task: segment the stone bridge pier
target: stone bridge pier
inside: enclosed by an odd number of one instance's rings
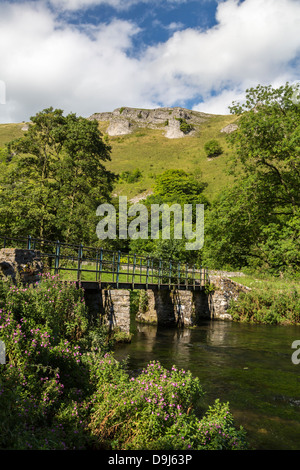
[[[214,279],[213,287],[209,293],[204,290],[181,290],[157,289],[139,290],[139,306],[135,321],[142,323],[173,327],[191,327],[200,323],[202,319],[223,320],[233,320],[228,311],[231,299],[237,299],[240,293],[249,289],[227,278],[219,277]],[[85,298],[90,310],[101,316],[104,323],[112,329],[116,328],[128,333],[130,332],[130,289],[102,289],[99,287],[93,289],[89,288],[85,288]]]
[[[130,290],[124,289],[110,289],[92,288],[84,287],[84,291],[85,301],[92,315],[100,315],[102,322],[112,330],[117,328],[126,333],[130,333]]]
[[[207,303],[207,295],[202,291],[176,290],[142,290],[140,294],[139,310],[136,318],[139,322],[156,324],[166,326],[190,327],[198,324],[200,319],[209,317],[209,311]]]
[[[196,325],[202,312],[207,312],[207,308],[205,307],[206,297],[203,292],[158,290],[140,290],[139,309],[136,318],[138,322],[162,325],[183,327]],[[103,321],[110,329],[119,329],[127,333],[130,333],[130,290],[124,289],[95,289],[85,288],[85,300],[91,313],[95,315],[100,315]]]
[[[145,290],[141,291],[140,298],[139,311],[137,315],[137,321],[145,323],[155,323],[163,325],[189,327],[197,325],[202,319],[223,320],[232,320],[231,316],[228,312],[230,306],[231,300],[237,300],[241,292],[247,292],[249,288],[233,281],[230,278],[219,275],[215,275],[210,277],[210,286],[209,293],[204,290]]]
[[[207,297],[203,291],[152,290],[140,290],[139,309],[136,317],[136,321],[144,323],[173,327],[190,327],[196,325],[201,317],[209,317],[209,311],[207,305]],[[124,289],[95,289],[85,288],[85,299],[91,313],[101,316],[104,323],[111,329],[117,328],[127,333],[130,333],[130,290]]]

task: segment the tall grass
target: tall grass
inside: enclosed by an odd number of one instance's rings
[[[229,311],[234,320],[246,322],[272,324],[300,324],[300,285],[299,281],[295,280],[249,275],[244,277],[232,279],[251,288],[250,292],[240,294],[239,299],[233,302]]]

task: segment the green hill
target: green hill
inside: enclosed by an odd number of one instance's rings
[[[231,178],[226,172],[228,162],[232,151],[226,141],[226,132],[221,130],[236,121],[236,116],[228,115],[212,115],[176,108],[180,113],[173,116],[175,108],[160,108],[161,120],[155,120],[148,109],[149,116],[145,119],[138,118],[144,110],[134,110],[130,108],[120,108],[112,113],[93,114],[90,118],[96,118],[106,141],[111,147],[111,162],[106,163],[107,168],[119,174],[126,172],[132,172],[138,168],[142,174],[137,181],[130,183],[121,178],[114,190],[115,195],[126,195],[129,199],[138,198],[143,194],[151,192],[154,185],[156,176],[169,169],[182,169],[187,172],[194,173],[208,185],[204,193],[210,200],[224,187],[231,183]],[[171,138],[165,137],[168,118],[172,114],[173,121],[177,119],[179,127],[181,118],[175,117],[182,115],[187,117],[186,121],[192,126],[192,131],[187,133],[183,137]],[[0,147],[11,140],[21,136],[24,132],[24,123],[17,124],[0,124]],[[112,122],[121,119],[130,124],[130,133],[119,135],[108,135],[108,129]],[[224,151],[220,156],[213,158],[208,158],[204,149],[205,142],[216,138]]]
[[[159,126],[155,129],[148,127],[136,127],[129,135],[107,136],[108,141],[112,148],[112,160],[106,167],[120,174],[123,172],[138,169],[142,172],[142,177],[135,183],[120,182],[117,186],[115,191],[117,195],[126,195],[130,198],[151,190],[155,182],[155,176],[169,169],[182,169],[188,172],[195,173],[208,185],[205,191],[206,196],[211,199],[225,186],[231,182],[231,178],[227,175],[226,170],[231,151],[226,141],[226,132],[220,132],[224,127],[235,122],[237,118],[231,115],[207,115],[206,121],[194,125],[194,132],[184,137],[170,139],[165,137],[164,126]],[[223,149],[222,155],[214,158],[207,158],[204,148],[205,143],[212,139],[217,139]],[[109,121],[100,121],[98,125],[105,136],[109,125]]]

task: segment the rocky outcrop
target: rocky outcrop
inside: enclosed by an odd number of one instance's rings
[[[125,119],[116,119],[111,121],[107,130],[108,135],[113,136],[124,135],[128,134],[132,132],[132,127],[131,122]]]
[[[231,123],[233,124],[230,124],[221,129],[221,131],[219,132],[229,134],[235,131],[238,127],[238,125]]]
[[[96,113],[89,117],[90,120],[96,119],[98,121],[109,123],[107,130],[108,135],[113,136],[129,134],[136,129],[141,128],[162,129],[166,138],[180,138],[193,134],[193,126],[196,126],[204,122],[212,116],[205,113],[193,111],[184,108],[178,107],[173,108],[169,107],[152,109],[143,109],[124,107],[118,108],[111,112]],[[179,128],[183,121],[189,125],[189,130],[184,132]]]
[[[179,138],[181,138],[185,136],[185,133],[180,130],[180,121],[177,120],[173,118],[174,119],[172,119],[168,121],[168,125],[166,127],[165,137],[166,137],[170,139]]]

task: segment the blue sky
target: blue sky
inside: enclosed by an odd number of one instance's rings
[[[122,106],[149,108],[165,106],[180,106],[214,114],[229,114],[228,108],[234,100],[243,101],[246,88],[260,84],[278,86],[287,82],[298,82],[300,78],[300,0],[97,0],[0,0],[0,123],[28,121],[36,112],[51,106],[87,117],[95,112],[110,111]]]

